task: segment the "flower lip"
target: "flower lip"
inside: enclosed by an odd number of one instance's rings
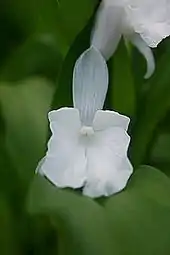
[[[70,187],[75,189],[79,188],[83,188],[83,194],[93,198],[103,196],[108,196],[118,192],[125,187],[129,178],[133,171],[133,169],[127,157],[127,151],[130,139],[127,133],[129,118],[112,111],[104,111],[102,110],[108,87],[108,71],[106,62],[101,53],[92,46],[80,56],[76,63],[73,78],[73,96],[74,108],[65,107],[58,110],[49,112],[50,127],[52,135],[48,143],[48,149],[46,155],[39,165],[36,171],[42,175],[47,177],[53,184],[60,188]]]
[[[109,196],[122,190],[126,185],[133,171],[133,169],[127,157],[127,151],[130,139],[126,131],[129,122],[128,118],[117,113],[109,111],[97,111],[94,121],[93,126],[84,125],[81,123],[78,109],[72,108],[63,108],[59,110],[53,111],[49,114],[50,123],[50,127],[53,134],[48,144],[48,150],[44,159],[40,163],[36,171],[42,175],[47,177],[52,183],[61,188],[70,187],[75,189],[78,188],[83,188],[83,194],[93,198],[103,196]]]

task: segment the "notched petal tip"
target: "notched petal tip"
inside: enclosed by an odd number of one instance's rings
[[[129,136],[125,130],[119,127],[112,128],[102,131],[96,132],[96,138],[95,142],[92,147],[87,148],[87,180],[85,186],[83,190],[83,194],[94,198],[104,196],[109,196],[119,192],[124,189],[133,171],[133,168],[129,161],[127,157],[127,153],[128,147],[130,140]]]
[[[87,184],[84,188],[83,190],[83,194],[92,198],[107,197],[111,196],[120,192],[124,190],[126,187],[130,178],[133,173],[133,168],[128,158],[124,158],[122,162],[122,167],[115,172],[114,176],[110,175],[107,179],[108,180],[102,180],[102,183],[100,180],[96,180],[96,182],[88,183]]]

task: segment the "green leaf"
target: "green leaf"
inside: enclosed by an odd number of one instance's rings
[[[83,51],[85,51],[89,46],[89,41],[91,30],[91,25],[92,21],[90,21],[80,34],[77,36],[68,53],[65,59],[58,79],[56,92],[55,93],[52,106],[56,109],[62,107],[67,106],[71,106],[73,105],[72,100],[72,82],[73,72],[74,66],[76,61]]]
[[[156,138],[153,143],[152,148],[149,155],[148,160],[153,166],[155,166],[165,173],[166,175],[170,176],[170,133],[166,131],[160,130],[159,131]]]
[[[18,254],[17,245],[18,245],[17,240],[18,242],[16,234],[14,234],[14,229],[13,218],[11,212],[10,207],[7,201],[3,196],[4,195],[0,194],[0,224],[1,228],[0,235],[0,254],[7,255],[5,254],[12,255],[16,255]]]
[[[133,77],[131,67],[131,62],[129,54],[125,45],[124,41],[122,40],[119,45],[118,49],[115,54],[110,63],[110,68],[112,72],[111,77],[111,87],[110,91],[111,95],[109,95],[113,109],[121,113],[126,115],[133,116],[135,112],[136,109],[135,104],[136,104],[135,99],[135,91]]]
[[[168,133],[163,133],[159,135],[153,146],[152,155],[151,154],[152,160],[162,162],[167,162],[167,160],[170,164],[170,134]]]
[[[170,213],[170,180],[163,173],[156,169],[148,166],[141,166],[133,175],[126,189],[118,194],[102,200],[102,206],[98,202],[83,196],[74,191],[59,189],[54,186],[46,179],[40,176],[35,176],[34,180],[30,188],[27,207],[30,213],[39,215],[44,214],[49,216],[54,225],[57,229],[59,237],[60,247],[65,249],[60,250],[61,254],[98,254],[135,255],[152,255],[169,255],[170,251],[170,245],[169,241],[170,231],[170,223],[169,219]]]
[[[0,103],[2,107],[2,116],[4,120],[5,131],[4,136],[4,141],[6,148],[7,152],[10,157],[14,167],[18,170],[18,173],[23,182],[28,180],[33,174],[35,170],[37,164],[39,160],[44,154],[46,146],[46,142],[48,127],[47,113],[49,110],[54,90],[52,84],[47,81],[43,79],[37,78],[33,78],[26,81],[19,83],[15,86],[9,83],[1,83],[0,88]]]
[[[6,59],[6,61],[0,71],[0,81],[16,81],[24,79],[30,76],[36,75],[40,75],[48,78],[52,80],[56,80],[62,60],[62,53],[57,46],[55,37],[51,34],[45,35],[47,34],[40,34],[42,35],[35,36],[28,39],[20,46]]]
[[[58,14],[60,23],[60,27],[64,33],[64,34],[71,45],[75,38],[88,22],[89,20],[92,16],[95,8],[98,2],[98,0],[80,0],[82,1],[76,0],[69,1],[67,0],[59,0],[58,9]]]
[[[0,62],[0,66],[3,65],[3,64],[5,60],[12,52],[17,46],[19,44],[25,39],[25,35],[18,23],[13,16],[8,13],[9,11],[4,8],[4,2],[3,4],[1,0],[0,5],[0,32],[1,36],[0,45],[0,57],[1,55]]]
[[[22,184],[21,180],[18,175],[17,171],[13,165],[13,163],[10,157],[6,151],[5,146],[0,145],[0,177],[1,175],[0,182],[0,193],[2,193],[6,199],[10,202],[10,205],[14,207],[17,211],[20,202],[22,201],[23,203],[23,194],[21,191],[23,187],[22,188]],[[18,194],[20,194],[19,198],[18,195]]]
[[[170,232],[170,223],[169,219],[170,215],[170,180],[162,173],[154,168],[146,166],[141,166],[134,174],[126,190],[119,194],[108,199],[104,205],[107,213],[107,216],[110,220],[110,224],[112,227],[113,237],[116,243],[119,248],[120,254],[125,255],[152,255],[150,254],[159,255],[166,255],[170,254],[170,244],[169,240]]]
[[[86,25],[92,16],[98,0],[84,0],[80,1],[76,0],[69,1],[65,0],[44,0],[43,2],[38,0],[24,1],[20,1],[16,0],[15,2],[8,0],[2,5],[2,13],[6,23],[6,20],[12,20],[7,27],[9,36],[7,37],[4,30],[2,30],[2,39],[1,45],[7,47],[10,43],[12,50],[7,49],[9,54],[2,66],[2,70],[0,72],[0,80],[10,81],[23,79],[35,74],[40,74],[48,78],[56,79],[61,62],[67,53],[76,36],[77,36]],[[18,37],[12,36],[14,28],[18,32]],[[2,53],[6,56],[4,49]]]
[[[155,129],[159,123],[163,119],[170,108],[170,64],[169,66],[170,51],[168,48],[159,60],[157,66],[154,76],[148,82],[145,86],[151,87],[150,88],[146,95],[140,103],[140,107],[137,118],[134,128],[132,139],[132,150],[131,152],[132,156],[132,160],[135,166],[137,166],[144,162],[149,148],[150,142],[152,141]]]
[[[59,254],[77,255],[81,254],[83,255],[106,254],[111,255],[113,250],[114,244],[114,240],[112,240],[108,229],[108,224],[107,220],[104,215],[104,212],[101,206],[96,203],[91,199],[69,191],[65,190],[59,190],[42,177],[37,175],[34,180],[31,187],[29,198],[28,206],[30,213],[36,213],[40,214],[45,213],[51,216],[53,223],[57,228],[59,236],[59,243],[60,247]],[[116,247],[114,249],[116,252]]]
[[[64,44],[65,45],[70,46],[75,38],[78,34],[84,27],[92,15],[95,7],[98,1],[96,0],[74,0],[70,1],[66,0],[43,0],[43,2],[40,0],[36,0],[24,1],[16,0],[15,3],[13,1],[7,0],[4,5],[6,10],[9,10],[11,15],[16,17],[16,20],[22,20],[21,26],[22,26],[24,31],[25,26],[29,28],[31,33],[50,33],[57,34],[60,45]]]

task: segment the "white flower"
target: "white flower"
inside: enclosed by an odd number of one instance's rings
[[[91,197],[108,196],[122,190],[125,186],[133,170],[131,165],[127,157],[127,151],[130,139],[127,133],[129,118],[121,115],[113,111],[104,111],[100,110],[103,106],[108,86],[108,71],[106,63],[101,54],[92,46],[79,58],[75,66],[73,78],[73,94],[74,108],[62,108],[58,110],[51,111],[49,114],[50,126],[52,132],[52,136],[48,144],[48,150],[45,157],[40,163],[37,171],[47,177],[52,183],[61,188],[65,187],[78,188],[83,187],[83,193]]]
[[[101,52],[106,59],[109,59],[115,50],[122,35],[127,39],[131,41],[131,43],[137,47],[147,60],[147,72],[144,78],[149,78],[154,71],[155,67],[154,58],[151,49],[148,47],[155,47],[166,37],[170,35],[170,0],[107,0],[103,0],[100,6],[98,11],[95,25],[93,30],[91,43]]]

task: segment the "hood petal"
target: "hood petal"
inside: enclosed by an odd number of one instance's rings
[[[115,51],[117,47],[121,37],[122,32],[121,29],[121,24],[122,14],[123,10],[122,7],[117,5],[110,1],[103,1],[100,6],[98,10],[94,26],[91,37],[91,45],[92,45],[98,49],[102,54],[107,61],[112,55]]]
[[[108,87],[108,71],[106,63],[104,59],[98,50],[91,46],[88,50],[83,53],[77,61],[75,65],[73,77],[73,99],[75,108],[79,109],[80,115],[81,120],[83,125],[90,126],[92,125],[93,120],[95,113],[98,109],[102,109],[105,99]]]
[[[69,108],[61,108],[60,110],[49,112],[50,128],[51,126],[52,136],[48,143],[48,150],[46,155],[40,163],[38,167],[38,173],[42,174],[48,178],[53,184],[59,187],[68,187],[77,188],[82,187],[85,181],[85,174],[86,165],[85,150],[83,146],[79,142],[79,133],[81,125],[79,118],[79,113],[77,109]]]
[[[100,132],[96,132],[96,140],[94,145],[87,148],[87,180],[83,192],[86,195],[92,197],[108,196],[116,193],[122,190],[126,186],[127,182],[133,171],[133,169],[127,157],[127,151],[130,139],[126,132],[122,129],[117,127],[115,128],[111,128]]]

